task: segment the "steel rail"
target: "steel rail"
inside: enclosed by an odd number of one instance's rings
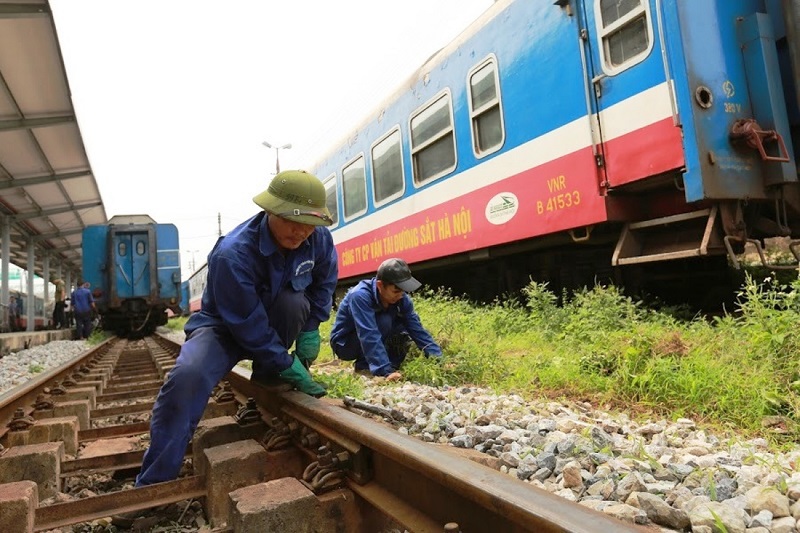
[[[30,415],[38,395],[49,385],[64,381],[94,358],[105,353],[117,338],[112,338],[88,350],[73,360],[61,366],[49,370],[37,376],[19,387],[0,395],[0,442],[4,439],[9,430],[8,423],[12,420],[17,409],[23,409],[25,416]]]
[[[234,389],[254,398],[257,404],[275,416],[290,416],[298,413],[326,429],[326,437],[335,442],[339,434],[343,441],[341,448],[353,448],[353,442],[368,449],[371,463],[371,479],[348,483],[350,489],[375,505],[382,504],[380,509],[413,532],[442,531],[445,523],[456,522],[464,531],[523,532],[586,532],[609,533],[642,532],[643,528],[619,520],[565,499],[452,453],[445,447],[430,444],[402,434],[391,428],[348,411],[338,404],[339,400],[317,399],[298,392],[281,392],[262,387],[249,381],[249,372],[237,368],[226,377]]]
[[[226,377],[242,406],[252,397],[265,421],[290,422],[292,443],[312,458],[320,449],[308,449],[310,442],[327,446],[342,459],[346,476],[342,482],[361,502],[410,531],[417,533],[439,533],[445,530],[445,524],[458,524],[462,531],[523,532],[621,532],[642,532],[644,528],[627,523],[562,498],[460,456],[450,447],[427,443],[400,433],[395,428],[350,412],[341,400],[327,398],[319,400],[284,387],[268,387],[249,381],[249,371],[237,368]],[[200,475],[171,482],[39,508],[35,511],[35,531],[41,531],[122,512],[139,510],[205,495],[205,481]],[[6,405],[19,405],[28,410],[42,387],[56,380],[62,380],[98,353],[94,350],[65,367],[44,374],[21,389],[3,396]],[[94,470],[112,470],[139,466],[143,451],[69,461],[64,464],[63,477]],[[83,438],[128,432],[122,426],[105,429],[84,430]],[[158,343],[173,348],[179,345],[165,339]],[[318,437],[302,443],[311,431]],[[135,428],[140,431],[146,424],[138,423]]]

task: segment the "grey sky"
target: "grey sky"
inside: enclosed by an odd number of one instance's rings
[[[214,3],[204,0],[50,0],[82,136],[109,216],[145,212],[161,223],[176,223],[180,236],[185,279],[192,256],[199,267],[213,244],[220,226],[223,234],[258,210],[250,199],[266,186],[275,168],[275,152],[261,145],[264,140],[280,145],[291,143],[293,148],[280,151],[281,168],[305,167],[360,120],[435,51],[454,37],[493,2],[489,0],[345,0],[340,2],[247,0]],[[351,75],[343,80],[340,73],[347,68]]]

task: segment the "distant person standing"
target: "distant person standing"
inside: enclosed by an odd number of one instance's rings
[[[19,318],[19,306],[18,301],[16,297],[12,295],[9,299],[9,329],[12,331],[17,331],[20,329]]]
[[[72,292],[71,302],[76,322],[77,340],[84,340],[88,338],[92,332],[93,326],[92,322],[93,314],[96,310],[95,302],[90,290],[90,282],[83,282]]]
[[[65,310],[66,306],[66,286],[64,280],[57,278],[51,281],[55,287],[54,298],[55,302],[53,314],[53,324],[56,329],[61,329],[67,327]]]
[[[22,318],[25,311],[25,305],[24,300],[22,296],[17,296],[15,306],[15,318],[16,328],[19,332],[23,330]]]

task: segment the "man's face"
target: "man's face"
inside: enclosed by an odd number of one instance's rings
[[[298,248],[311,234],[314,230],[315,226],[301,223],[282,218],[271,214],[268,218],[268,223],[270,231],[275,241],[280,248],[284,250],[293,250]]]
[[[404,296],[404,291],[400,289],[395,285],[386,283],[380,280],[376,280],[376,285],[381,301],[384,307],[397,303]]]

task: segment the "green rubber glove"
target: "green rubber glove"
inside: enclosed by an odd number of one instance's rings
[[[280,378],[294,386],[297,390],[318,398],[326,395],[326,390],[322,385],[314,381],[312,377],[299,358],[294,355],[292,364],[289,368],[279,373]]]
[[[311,331],[304,331],[300,332],[295,343],[296,349],[296,354],[306,368],[309,368],[319,355],[321,344],[321,339],[319,330],[315,330]]]

